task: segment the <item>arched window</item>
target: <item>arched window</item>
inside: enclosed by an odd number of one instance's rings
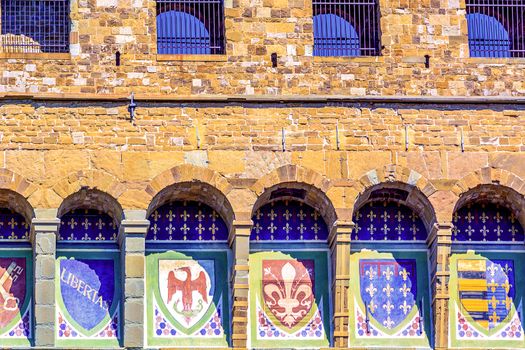
[[[492,348],[504,341],[506,348],[522,348],[525,340],[523,332],[523,315],[524,282],[523,278],[524,232],[519,212],[523,206],[523,199],[519,201],[517,193],[508,188],[503,196],[495,191],[484,197],[484,191],[491,188],[482,186],[463,195],[453,216],[452,247],[452,255],[450,259],[450,280],[449,284],[450,296],[449,308],[450,326],[450,341],[456,347],[467,346]],[[510,200],[506,203],[497,199],[502,197]],[[513,207],[508,205],[513,202]]]
[[[371,56],[380,55],[381,47],[380,43],[379,12],[379,6],[377,0],[342,1],[334,2],[336,1],[315,0],[313,3],[314,56]]]
[[[70,21],[69,17],[70,7],[70,2],[66,0],[0,0],[1,12],[1,28],[0,43],[4,52],[26,52],[65,53],[69,52]]]
[[[150,228],[146,238],[147,264],[147,346],[167,346],[175,344],[179,346],[203,346],[212,347],[217,346],[228,347],[230,331],[229,270],[231,255],[227,242],[229,233],[228,226],[219,212],[201,201],[180,201],[174,200],[161,205],[153,210],[149,216]]]
[[[347,21],[345,19],[333,14],[320,14],[313,17],[314,29],[314,56],[361,56],[359,36],[357,32],[353,26]]]
[[[330,298],[329,287],[331,278],[327,263],[329,258],[327,245],[328,231],[326,224],[320,212],[303,202],[291,200],[275,200],[263,205],[253,213],[253,226],[250,238],[250,333],[249,338],[252,346],[269,348],[276,347],[329,347],[330,331]],[[291,309],[284,304],[297,305]]]
[[[29,240],[30,228],[30,220],[18,212],[5,206],[0,209],[0,338],[0,344],[7,347],[30,347],[33,336],[32,331],[33,263],[32,250]]]
[[[352,236],[350,264],[351,291],[350,314],[350,338],[349,342],[351,347],[379,346],[389,341],[399,346],[410,347],[428,347],[432,344],[431,329],[431,294],[429,290],[429,263],[427,243],[428,232],[425,224],[418,214],[403,201],[393,200],[396,190],[385,189],[373,192],[365,202],[358,205],[353,217],[355,227]],[[375,196],[376,192],[382,195]]]
[[[156,20],[157,36],[157,54],[223,54],[225,46],[224,31],[223,0],[199,1],[188,2],[177,0],[157,0],[157,16]]]
[[[494,17],[478,13],[472,13],[467,15],[468,30],[469,36],[469,47],[471,57],[510,57],[510,50],[511,42],[509,36],[509,34],[503,25]]]
[[[495,58],[516,57],[525,57],[525,42],[523,38],[525,35],[525,26],[523,20],[525,13],[525,9],[521,1],[503,0],[486,1],[482,0],[466,0],[467,18],[469,46],[471,57],[491,57]]]
[[[60,226],[57,241],[57,317],[56,338],[57,345],[67,347],[76,346],[80,340],[88,346],[120,347],[121,334],[121,287],[120,254],[117,240],[118,230],[118,224],[116,220],[106,213],[88,206],[81,207],[66,212],[60,216]],[[71,198],[65,202],[75,202]]]

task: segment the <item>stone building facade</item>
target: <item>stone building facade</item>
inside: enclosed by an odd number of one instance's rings
[[[409,348],[525,348],[522,321],[525,207],[525,62],[522,58],[470,57],[465,0],[379,1],[381,56],[314,57],[312,3],[304,0],[224,0],[225,53],[216,55],[157,54],[155,0],[74,0],[70,2],[70,45],[68,53],[0,52],[0,234],[0,280],[4,315],[0,314],[0,345],[42,348],[100,347],[347,348],[396,347]],[[129,109],[131,93],[136,106],[133,121]]]

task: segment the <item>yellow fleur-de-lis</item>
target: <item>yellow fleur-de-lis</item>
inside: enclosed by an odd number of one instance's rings
[[[410,271],[409,273],[405,268],[398,274],[402,276],[402,280],[405,281],[406,281],[409,275],[410,275]]]

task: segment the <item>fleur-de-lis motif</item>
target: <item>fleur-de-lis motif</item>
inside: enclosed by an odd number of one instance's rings
[[[495,230],[494,228],[494,232],[496,232],[498,239],[499,241],[502,231],[503,233],[503,231],[499,225],[498,224]]]
[[[8,235],[8,239],[18,239],[18,238],[14,231],[12,231],[10,235],[9,237]]]
[[[382,290],[386,295],[389,299],[390,298],[392,293],[394,292],[394,288],[391,287],[389,283],[387,283],[385,287]]]
[[[156,236],[158,231],[159,231],[159,228],[156,222],[155,224],[154,222],[153,226],[150,227],[150,230],[153,232],[154,238],[155,241],[157,238]]]
[[[218,227],[214,224],[216,223],[212,223],[212,224],[209,228],[210,232],[211,230],[212,236],[212,240],[215,240],[215,236],[216,232],[218,229]]]
[[[383,321],[383,325],[388,329],[391,329],[395,322],[389,317],[391,316],[387,316],[387,319]]]
[[[291,216],[292,216],[292,215],[288,209],[285,209],[287,210],[283,213],[283,217],[284,217],[286,221],[289,221]]]
[[[369,220],[372,221],[378,216],[374,213],[374,211],[372,208],[369,213],[368,215],[367,213],[367,218],[371,219]]]
[[[400,210],[398,210],[395,216],[395,219],[399,222],[401,222],[404,217],[405,217]]]
[[[457,212],[458,211],[454,212],[453,217],[453,223],[457,223],[459,221],[460,217]]]
[[[300,221],[303,221],[306,215],[302,209],[300,210],[299,211],[297,215]]]
[[[500,222],[502,218],[502,217],[499,211],[498,211],[494,217],[494,221],[495,219],[496,223],[500,223]]]
[[[257,220],[260,220],[262,215],[261,211],[259,210],[257,210],[255,215]]]
[[[270,224],[270,226],[268,226],[268,228],[272,234],[274,233],[277,228],[272,221]]]
[[[172,223],[169,223],[168,227],[167,225],[165,229],[167,232],[168,230],[169,240],[172,240],[172,234],[175,227],[174,227]]]
[[[317,211],[313,211],[311,215],[315,221],[317,221],[319,217],[319,213]]]
[[[386,312],[389,316],[394,308],[394,306],[390,300],[386,300],[388,301],[382,305],[382,307]]]
[[[390,281],[390,280],[394,273],[390,266],[387,266],[386,270],[382,272],[382,275],[385,276],[386,280],[389,281]]]
[[[158,219],[160,218],[160,216],[157,210],[155,210],[152,216],[155,222],[159,220]]]
[[[374,240],[374,232],[377,230],[375,226],[371,223],[367,229],[370,234],[371,238],[371,240]]]
[[[181,232],[182,230],[183,232],[184,241],[186,239],[187,233],[190,229],[190,226],[189,228],[185,222],[180,228]]]
[[[403,283],[403,287],[399,288],[399,290],[403,295],[404,298],[406,298],[408,294],[409,293],[411,292],[411,288],[406,286],[408,285],[405,283]]]
[[[85,218],[83,222],[82,221],[82,226],[84,226],[84,229],[86,230],[90,229],[88,228],[93,224],[89,222],[88,218]]]
[[[10,218],[12,219],[8,222],[8,225],[12,228],[10,229],[14,229],[17,225],[18,227],[18,222],[15,221],[14,218]]]
[[[202,236],[202,232],[206,229],[205,228],[200,222],[199,224],[196,228],[197,233],[198,231],[199,239],[202,239],[201,234]]]
[[[365,291],[369,294],[372,299],[373,297],[377,291],[377,287],[376,289],[371,281],[369,285],[369,286],[365,288]]]
[[[182,214],[180,216],[183,220],[185,222],[187,221],[190,216],[190,215],[185,209]],[[168,215],[172,213],[172,211],[170,210]]]
[[[268,214],[268,217],[269,215],[271,221],[273,221],[277,215],[273,209],[272,208]]]
[[[170,209],[166,215],[166,217],[170,223],[172,222],[175,216],[174,212]],[[184,221],[186,221],[185,219]]]
[[[487,271],[489,271],[491,277],[494,277],[496,273],[499,269],[497,266],[497,264],[492,263],[487,267]]]
[[[466,214],[465,218],[469,224],[471,223],[474,218],[474,217],[471,212],[470,209],[467,213],[467,216]]]
[[[102,234],[101,231],[96,238],[96,240],[101,241],[101,240],[105,240],[105,238]]]
[[[487,226],[483,225],[482,229],[480,231],[483,235],[483,240],[486,240],[487,233],[490,231],[485,227]]]
[[[283,229],[286,233],[288,235],[292,228],[289,224],[290,223],[286,223],[286,224],[283,228]]]
[[[102,228],[107,224],[100,218],[99,218],[96,224],[97,228],[100,230],[104,229]]]
[[[390,231],[390,229],[386,223],[385,223],[381,229],[381,231],[382,231],[384,235],[384,239],[386,240],[387,239],[388,231]]]
[[[481,217],[480,215],[480,218],[482,223],[486,223],[487,219],[489,219],[489,218],[483,210]]]
[[[388,218],[389,220],[391,216],[388,214],[387,210],[384,210],[382,215],[381,216],[381,217],[385,223],[386,222],[388,221]]]
[[[196,217],[198,222],[202,222],[203,218],[204,220],[204,215],[201,210],[198,210],[197,214],[195,215],[195,219]]]
[[[73,219],[75,218],[71,218],[69,222],[66,224],[73,230],[75,227],[76,226],[79,224]]]
[[[366,269],[365,275],[368,276],[369,279],[372,280],[377,276],[377,272],[375,270],[371,265],[367,271]]]
[[[472,234],[476,231],[470,226],[472,225],[468,225],[467,229],[466,230],[467,233],[468,235],[470,241],[471,239]]]
[[[507,275],[513,270],[508,264],[509,263],[505,263],[505,265],[506,266],[502,267],[502,271]]]
[[[412,306],[408,304],[406,300],[405,301],[404,299],[403,304],[399,305],[399,309],[401,309],[402,310],[404,315],[408,315],[407,314],[412,308]]]
[[[209,215],[212,221],[212,222],[216,222],[216,219],[219,217],[216,211],[214,210],[213,209],[210,215]]]
[[[410,275],[410,271],[409,273],[404,267],[399,273],[400,276],[402,276],[403,281],[406,281],[409,275]]]

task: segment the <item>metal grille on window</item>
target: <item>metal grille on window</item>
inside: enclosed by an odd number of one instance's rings
[[[492,57],[496,58],[515,57],[525,57],[525,2],[522,0],[466,0],[469,47],[471,57]]]
[[[1,28],[0,43],[3,52],[10,53],[65,53],[69,52],[70,19],[69,14],[70,5],[69,0],[0,0],[1,8]]]
[[[224,8],[223,4],[223,0],[198,0],[194,1],[184,0],[157,0],[156,6],[157,14],[156,20],[157,38],[157,54],[224,54],[225,50]]]
[[[313,0],[314,56],[379,56],[381,51],[380,36],[380,16],[378,0]]]

